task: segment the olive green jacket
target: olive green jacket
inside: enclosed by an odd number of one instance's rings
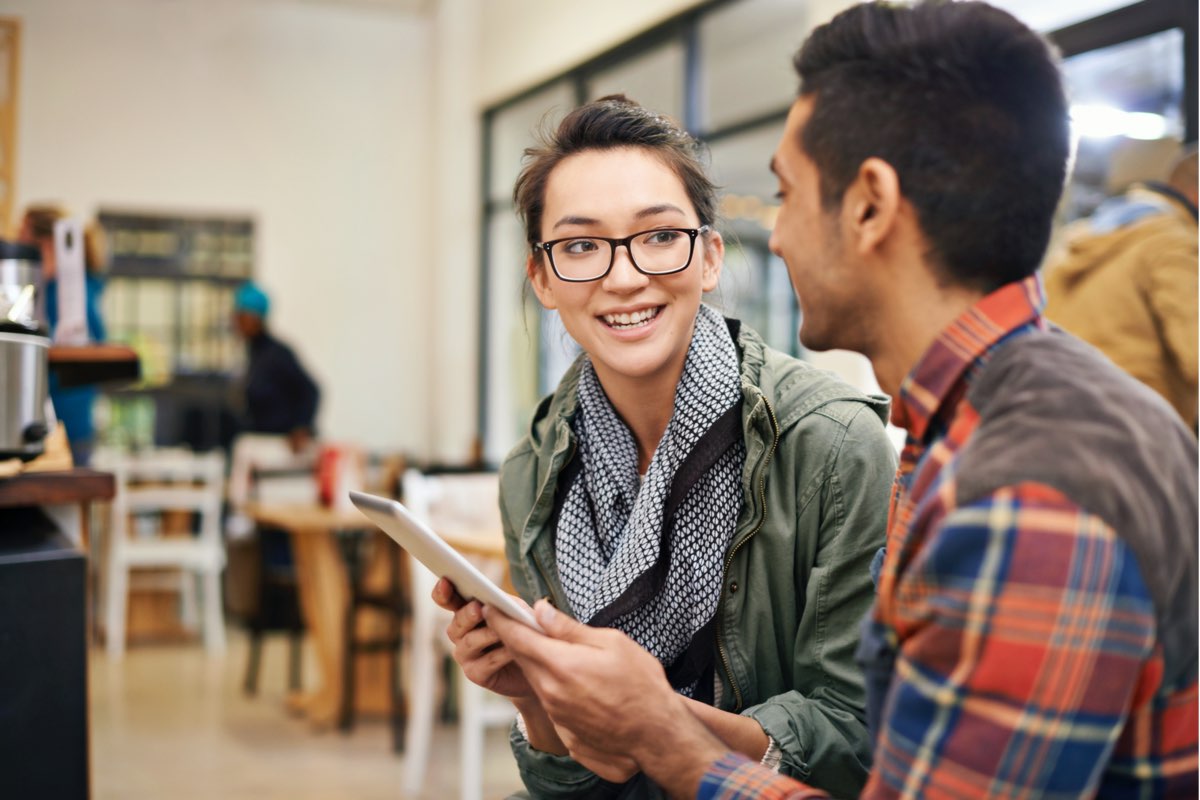
[[[743,477],[744,503],[726,556],[722,592],[718,610],[716,671],[720,681],[719,708],[753,717],[782,749],[781,771],[843,796],[857,796],[871,763],[863,681],[854,659],[860,618],[868,611],[873,593],[868,564],[884,540],[889,495],[895,469],[895,451],[885,432],[887,398],[864,395],[829,374],[768,348],[756,333],[743,326],[737,336],[743,391],[742,415],[746,458]],[[579,361],[569,369],[555,393],[541,401],[526,438],[507,457],[501,469],[500,503],[512,583],[526,601],[549,596],[558,608],[571,612],[557,573],[552,516],[558,477],[576,450],[570,423],[576,411]],[[511,739],[522,777],[532,797],[658,797],[662,794],[647,782],[623,795],[568,757],[534,751],[514,726]]]

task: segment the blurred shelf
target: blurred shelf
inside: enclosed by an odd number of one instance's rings
[[[50,371],[57,375],[60,387],[67,388],[99,383],[138,381],[141,375],[139,359],[135,351],[128,346],[111,344],[96,344],[83,346],[68,346],[54,345],[49,348],[48,361]]]

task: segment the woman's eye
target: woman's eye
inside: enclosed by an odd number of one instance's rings
[[[676,241],[679,237],[683,235],[681,232],[672,230],[665,230],[661,231],[653,231],[644,238],[645,243],[656,245],[669,245]]]
[[[581,239],[564,243],[563,248],[568,254],[575,255],[585,255],[597,251],[597,243],[589,239]]]

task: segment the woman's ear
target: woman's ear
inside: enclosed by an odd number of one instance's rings
[[[879,249],[894,231],[901,202],[900,185],[898,175],[892,165],[880,158],[873,157],[867,159],[860,165],[858,174],[847,189],[843,206],[844,219],[858,252],[863,255]]]
[[[557,308],[553,290],[553,283],[548,276],[549,271],[543,259],[537,254],[532,254],[527,258],[526,268],[527,276],[540,302],[546,309],[551,310]]]
[[[711,292],[717,287],[723,265],[725,250],[723,239],[717,231],[713,230],[707,236],[701,235],[697,244],[702,260],[703,271],[702,288],[704,292]]]

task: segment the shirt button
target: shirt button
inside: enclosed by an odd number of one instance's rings
[[[738,590],[738,583],[735,581],[730,583],[730,594],[736,594]]]

